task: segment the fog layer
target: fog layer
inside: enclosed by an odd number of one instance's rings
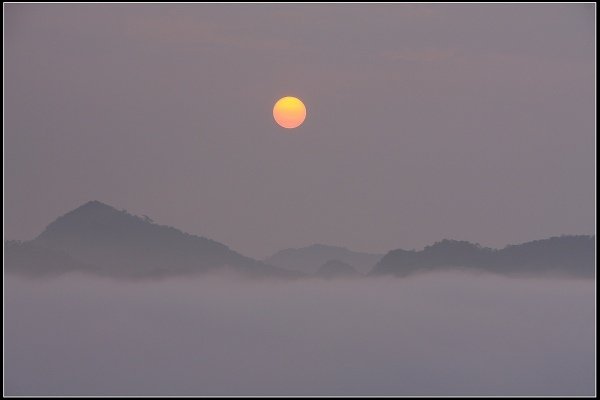
[[[232,278],[176,279],[148,282],[129,282],[69,275],[56,279],[32,281],[10,276],[5,282],[5,394],[10,395],[593,395],[595,391],[595,329],[594,282],[582,280],[519,279],[456,274],[424,275],[405,279],[379,278],[356,280],[243,281]]]

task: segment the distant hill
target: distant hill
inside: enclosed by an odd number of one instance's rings
[[[416,273],[460,268],[519,276],[533,276],[548,275],[591,278],[595,277],[595,238],[591,236],[563,236],[508,246],[500,250],[487,248],[465,241],[443,240],[419,251],[396,249],[384,255],[354,252],[342,247],[314,245],[299,249],[282,250],[263,262],[239,254],[225,245],[210,239],[185,233],[172,227],[156,224],[149,218],[136,216],[97,201],[91,201],[55,220],[37,238],[28,242],[5,242],[5,272],[31,276],[50,276],[72,271],[88,272],[106,276],[140,278],[196,274],[214,271],[231,271],[253,277],[297,277],[310,274],[326,277],[357,274],[369,271],[369,275],[385,275],[408,276]]]
[[[287,269],[299,271],[310,274],[314,274],[325,263],[330,260],[337,260],[352,265],[359,271],[363,273],[369,272],[384,254],[376,254],[355,252],[343,247],[315,244],[313,245],[297,249],[293,248],[282,250],[264,260],[266,263]]]
[[[329,260],[319,268],[315,275],[316,276],[328,279],[346,277],[344,278],[353,277],[359,277],[363,276],[352,266],[348,264],[338,260]]]
[[[66,253],[58,251],[54,251],[37,245],[31,242],[7,241],[5,244],[5,272],[12,273],[32,277],[50,277],[73,271],[82,271],[89,272],[93,271],[94,267],[74,259]]]
[[[155,224],[147,217],[139,217],[117,209],[97,201],[91,201],[55,220],[34,240],[25,244],[20,248],[12,246],[8,248],[9,254],[7,260],[12,262],[10,269],[18,268],[16,260],[28,259],[35,264],[46,263],[44,266],[28,266],[33,270],[61,270],[84,269],[101,275],[127,277],[143,277],[181,275],[227,269],[253,276],[297,276],[297,273],[272,266],[244,256],[213,240],[188,234],[171,227]],[[69,257],[63,260],[65,267],[61,268],[60,257]]]
[[[398,276],[407,276],[417,273],[440,270],[462,268],[489,272],[507,275],[528,276],[550,275],[589,278],[595,278],[595,243],[594,236],[563,236],[529,242],[517,245],[511,245],[499,250],[484,247],[465,241],[444,240],[427,247],[420,251],[399,249],[391,251],[382,258],[368,275],[375,275],[391,274]]]

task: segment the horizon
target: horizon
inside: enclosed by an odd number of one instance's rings
[[[543,240],[564,237],[579,237],[583,236],[595,238],[595,234],[588,235],[584,234],[562,234],[552,236],[534,239],[526,242],[514,243],[509,243],[503,247],[495,247],[483,246],[479,242],[472,240],[461,240],[450,237],[440,239],[425,245],[421,249],[413,248],[395,247],[381,253],[377,253],[361,252],[346,246],[324,243],[314,243],[304,246],[291,247],[277,250],[273,253],[262,258],[251,257],[263,261],[281,252],[288,250],[302,250],[314,247],[321,247],[336,248],[357,253],[381,256],[398,249],[412,251],[421,251],[428,247],[445,241],[458,242],[464,241],[481,247],[496,250],[500,250],[512,246]],[[5,238],[4,241],[28,242],[33,240],[55,221],[73,212],[91,204],[97,203],[103,206],[108,207],[118,212],[124,212],[130,216],[136,217],[150,224],[174,228],[183,233],[216,241],[214,238],[198,234],[191,232],[187,232],[175,226],[168,225],[157,222],[150,216],[143,214],[137,214],[132,210],[120,209],[113,205],[97,200],[90,200],[63,214],[57,216],[42,229],[38,234],[31,238],[27,239],[21,239]],[[227,246],[236,252],[237,250],[229,244],[217,241]],[[145,220],[146,216],[151,220]]]

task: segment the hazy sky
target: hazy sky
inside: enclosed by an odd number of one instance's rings
[[[51,220],[93,198],[179,229],[218,240],[247,255],[262,258],[282,248],[321,243],[342,245],[359,251],[384,252],[394,248],[419,248],[442,238],[465,239],[496,247],[561,234],[592,234],[595,229],[595,4],[512,4],[348,4],[344,5],[194,4],[176,5],[78,4],[4,4],[5,187],[5,233],[7,238],[33,239]],[[277,127],[270,112],[275,101],[288,94],[302,98],[309,113],[303,127],[290,131]]]

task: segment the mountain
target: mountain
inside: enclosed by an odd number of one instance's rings
[[[407,276],[417,273],[438,270],[464,268],[508,275],[528,276],[543,275],[568,276],[572,277],[591,278],[595,277],[595,240],[593,236],[578,235],[580,236],[563,236],[529,242],[517,245],[510,245],[500,250],[482,247],[479,245],[464,241],[444,240],[427,247],[420,251],[399,249],[391,251],[382,258],[368,275],[375,275],[391,274],[398,276]]]
[[[5,271],[7,272],[30,277],[50,277],[73,271],[84,271],[89,272],[93,271],[94,267],[74,259],[66,253],[52,250],[42,247],[31,242],[7,241],[5,244]]]
[[[247,276],[266,277],[298,277],[309,273],[324,277],[355,274],[371,269],[368,275],[386,275],[407,276],[416,273],[458,268],[521,276],[551,275],[590,278],[595,277],[595,236],[563,236],[508,246],[500,250],[487,248],[465,241],[444,240],[427,247],[420,251],[399,249],[391,251],[381,258],[378,254],[359,253],[340,247],[318,245],[280,251],[263,262],[241,255],[223,244],[206,238],[185,233],[172,227],[155,224],[150,218],[136,216],[97,201],[91,201],[55,220],[34,240],[27,242],[5,242],[5,271],[30,276],[50,276],[71,271],[88,272],[108,276],[138,278],[196,274],[214,271],[233,271]]]
[[[343,277],[362,277],[363,275],[358,272],[354,267],[348,264],[338,260],[329,260],[319,268],[315,275],[316,276],[328,279]]]
[[[61,254],[79,262],[64,262],[73,269],[84,269],[101,275],[127,277],[143,277],[181,275],[227,269],[253,276],[298,276],[294,272],[271,266],[259,261],[244,256],[213,240],[188,234],[171,227],[156,224],[148,217],[139,217],[117,209],[97,201],[91,201],[55,220],[37,237],[26,245],[30,253],[34,249],[45,249],[50,260],[56,260],[43,268],[53,269],[58,262],[56,255]],[[44,257],[30,257],[32,261],[43,262]],[[15,252],[13,247],[11,257],[15,258]],[[83,264],[93,267],[82,268]]]
[[[297,249],[293,248],[282,250],[264,260],[268,264],[274,265],[279,267],[311,274],[316,273],[320,266],[330,260],[334,259],[352,265],[359,271],[363,273],[370,271],[383,255],[379,254],[362,253],[352,251],[343,247],[330,246],[318,244],[313,245]]]

